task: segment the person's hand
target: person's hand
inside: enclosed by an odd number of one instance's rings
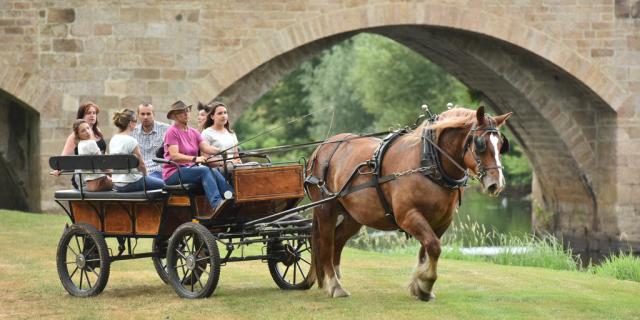
[[[61,174],[60,170],[53,170],[55,171],[50,171],[49,174],[52,175],[57,176],[55,177],[60,176],[60,172]]]
[[[196,160],[195,163],[206,163],[207,159],[206,158],[202,156],[198,156],[197,158],[196,156]]]
[[[208,165],[211,167],[217,167],[222,166],[223,162],[221,161],[223,160],[222,156],[218,155],[214,156],[211,156],[207,158]]]

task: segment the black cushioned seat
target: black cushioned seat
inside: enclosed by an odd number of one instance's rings
[[[187,191],[188,192],[194,192],[198,193],[199,192],[203,192],[202,186],[200,184],[188,183],[182,184]],[[182,185],[178,184],[176,185],[167,185],[162,189],[164,190],[171,193],[175,193],[177,192],[184,191],[182,187]]]
[[[142,191],[134,192],[119,192],[113,191],[91,192],[84,192],[84,200],[136,200],[141,201],[150,199],[153,200],[161,200],[168,195],[161,189],[157,189],[155,190],[149,190],[146,194]],[[70,190],[62,190],[56,191],[54,196],[56,200],[83,200],[80,190],[72,189]]]

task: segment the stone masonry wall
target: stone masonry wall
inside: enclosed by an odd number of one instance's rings
[[[532,119],[541,119],[553,135],[531,145],[531,155],[542,154],[550,142],[566,150],[559,159],[537,157],[555,166],[539,166],[540,187],[548,194],[550,208],[560,208],[566,215],[559,218],[559,228],[576,233],[583,225],[598,226],[612,237],[640,241],[640,198],[637,193],[640,177],[640,31],[640,0],[449,0],[443,1],[339,0],[163,1],[112,1],[46,0],[26,1],[0,0],[0,88],[40,114],[40,163],[45,169],[48,157],[60,152],[79,102],[93,100],[103,107],[98,119],[108,137],[114,132],[109,122],[112,112],[123,107],[135,107],[140,101],[149,101],[158,107],[160,121],[168,105],[179,98],[195,104],[222,95],[231,101],[232,115],[237,116],[271,86],[286,70],[349,34],[382,29],[397,40],[408,39],[417,47],[428,44],[403,25],[425,28],[437,38],[440,29],[460,31],[462,36],[424,50],[425,56],[446,52],[471,52],[467,67],[458,69],[479,86],[483,80],[472,70],[492,70],[505,85],[484,88],[488,97],[502,110],[509,111],[509,99],[522,99],[536,111],[512,128],[524,140],[529,139]],[[531,91],[526,83],[553,85],[549,74],[500,69],[499,63],[484,63],[483,58],[497,57],[506,53],[518,55],[512,60],[525,65],[527,59],[547,70],[556,70],[560,81],[573,88],[574,98],[562,95],[562,90],[551,90],[552,94]],[[43,168],[41,178],[42,210],[55,210],[50,196],[53,190],[66,185],[66,179],[51,179]],[[575,170],[568,178],[581,180],[563,189],[557,178]],[[499,44],[494,48],[518,48],[494,52],[483,51],[482,43]],[[583,217],[568,218],[580,202],[585,206]],[[468,47],[466,43],[477,43],[476,48]],[[456,65],[456,60],[442,61]],[[592,203],[585,204],[585,195]]]

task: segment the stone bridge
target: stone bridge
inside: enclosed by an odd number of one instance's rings
[[[452,0],[442,1],[290,0],[82,1],[5,0],[0,3],[0,206],[37,211],[58,211],[51,195],[55,189],[68,185],[67,179],[48,176],[47,158],[60,152],[79,103],[91,99],[103,107],[98,119],[108,138],[113,132],[110,115],[122,106],[135,107],[140,101],[150,101],[160,110],[159,117],[177,98],[193,103],[219,97],[229,102],[235,118],[291,70],[310,57],[340,41],[363,31],[383,35],[414,49],[484,95],[493,108],[501,112],[514,111],[510,126],[535,170],[536,225],[571,240],[579,251],[618,247],[628,242],[640,249],[640,63],[640,4],[638,0]]]

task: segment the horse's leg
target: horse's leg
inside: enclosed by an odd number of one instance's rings
[[[413,273],[409,288],[412,295],[421,300],[426,301],[436,298],[432,291],[435,282],[437,278],[437,262],[441,252],[440,241],[425,218],[419,211],[413,209],[407,213],[406,218],[402,221],[398,221],[401,227],[416,238],[422,245],[419,251],[418,258],[418,263]]]
[[[347,241],[361,229],[362,225],[357,222],[347,213],[343,212],[342,214],[344,218],[342,222],[337,226],[335,236],[334,250],[333,263],[336,274],[338,278],[341,279],[340,264],[342,251]]]
[[[332,201],[324,204],[314,209],[314,221],[318,224],[314,226],[313,245],[318,247],[314,251],[316,254],[316,268],[319,282],[319,286],[324,288],[328,295],[332,297],[344,297],[349,296],[348,292],[342,288],[341,284],[337,276],[333,264],[334,244],[336,225],[335,227],[338,214],[336,201]]]

